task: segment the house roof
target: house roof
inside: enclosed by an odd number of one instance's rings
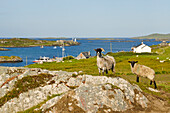
[[[89,56],[89,52],[82,52],[83,55],[87,58],[91,56],[90,54]]]
[[[134,46],[134,48],[138,48],[139,47],[143,48],[146,47],[150,47],[144,44],[143,45],[143,41],[142,43],[136,46]]]
[[[136,48],[142,45],[143,44],[138,44],[140,45],[134,46]]]

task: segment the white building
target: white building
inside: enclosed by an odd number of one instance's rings
[[[151,53],[151,47],[150,47],[146,45],[142,42],[141,43],[141,44],[137,46],[131,48],[134,53],[143,53],[148,52],[146,53]]]
[[[76,42],[76,38],[72,38],[72,41]]]

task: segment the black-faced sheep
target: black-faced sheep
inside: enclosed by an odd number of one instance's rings
[[[132,73],[136,74],[137,76],[137,80],[135,81],[139,82],[139,76],[146,77],[151,80],[150,83],[151,86],[153,81],[154,83],[155,90],[157,88],[156,83],[154,79],[155,75],[155,71],[152,69],[148,67],[143,65],[137,64],[138,61],[128,61],[130,64],[131,69]]]
[[[110,56],[106,55],[108,56],[102,56],[101,52],[105,50],[102,48],[98,48],[93,50],[97,51],[96,52],[97,58],[97,64],[99,72],[99,76],[101,73],[100,71],[102,70],[102,74],[104,75],[104,72],[105,70],[107,75],[109,73],[107,72],[111,69],[114,74],[115,72],[115,68],[116,62],[114,58],[115,57]]]

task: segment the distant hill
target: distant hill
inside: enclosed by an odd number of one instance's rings
[[[155,34],[151,34],[146,36],[132,37],[134,39],[151,39],[164,40],[170,40],[170,32],[169,34],[165,34],[153,33]]]

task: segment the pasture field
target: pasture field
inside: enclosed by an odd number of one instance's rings
[[[167,99],[169,102],[170,105],[170,62],[169,58],[170,54],[170,47],[165,47],[161,48],[153,50],[153,53],[146,53],[138,54],[130,52],[109,53],[106,54],[114,57],[116,61],[116,65],[115,69],[116,73],[114,75],[110,70],[109,72],[106,76],[106,74],[103,76],[117,77],[121,77],[127,80],[132,83],[134,83],[140,86],[142,90],[146,93],[157,96],[165,100]],[[35,68],[39,68],[51,70],[61,70],[70,72],[79,71],[83,71],[84,74],[90,74],[88,75],[99,76],[98,71],[96,63],[96,57],[93,57],[93,58],[77,60],[75,59],[68,60],[64,60],[64,62],[60,62],[58,63],[54,62],[50,63],[36,64],[29,65],[26,67]],[[154,87],[153,85],[151,86],[149,85],[150,81],[149,79],[140,77],[139,83],[136,82],[136,75],[135,75],[131,72],[130,65],[128,62],[130,60],[138,61],[139,64],[145,65],[155,70],[156,76],[155,74],[155,79],[159,90],[161,91],[160,93],[152,92],[151,91],[146,88],[148,87]],[[162,63],[160,63],[160,60],[166,60]],[[163,49],[163,53],[162,51]]]

